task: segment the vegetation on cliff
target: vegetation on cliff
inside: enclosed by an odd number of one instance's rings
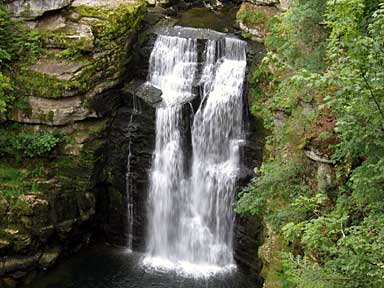
[[[267,154],[264,164],[257,171],[257,176],[243,192],[237,208],[238,212],[247,215],[261,215],[279,240],[280,253],[275,254],[275,262],[264,268],[268,287],[382,287],[384,283],[384,208],[382,203],[384,176],[384,136],[383,132],[384,122],[383,106],[384,102],[384,5],[382,1],[354,0],[327,1],[317,0],[294,0],[289,10],[278,17],[270,28],[266,43],[269,52],[260,67],[254,71],[252,92],[253,112],[261,117],[271,132],[266,145]]]
[[[26,31],[24,27],[18,23],[11,20],[8,13],[0,3],[0,120],[2,113],[6,112],[8,107],[14,100],[13,88],[11,82],[11,80],[5,71],[9,70],[9,66],[12,61],[16,61],[22,58],[27,59],[34,56],[41,49],[40,36],[36,31]]]
[[[146,12],[146,4],[142,2],[106,2],[101,6],[97,6],[100,2],[76,1],[85,4],[75,7],[72,0],[57,10],[46,13],[28,21],[14,21],[0,0],[0,287],[10,287],[32,278],[36,270],[49,268],[60,257],[78,249],[82,245],[88,243],[94,228],[96,208],[96,173],[101,173],[100,163],[103,159],[106,139],[104,132],[110,119],[108,112],[96,113],[98,101],[115,102],[103,99],[105,91],[119,84],[128,66],[132,62],[131,55],[137,31]],[[55,257],[48,264],[45,260],[53,253]]]

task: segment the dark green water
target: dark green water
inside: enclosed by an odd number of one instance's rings
[[[230,4],[226,4],[223,8],[213,12],[203,7],[197,7],[186,10],[179,13],[176,24],[180,26],[192,27],[197,28],[204,28],[211,29],[217,31],[226,33],[234,31],[233,26],[236,22],[236,15],[238,8]]]
[[[31,285],[25,286],[22,288],[154,288],[158,287],[167,288],[174,288],[178,287],[187,288],[249,288],[256,287],[255,281],[243,272],[238,271],[231,274],[214,276],[207,279],[196,279],[183,277],[179,276],[172,272],[146,271],[141,265],[142,254],[134,253],[127,253],[125,250],[103,246],[96,246],[85,250],[79,254],[63,262],[55,268],[34,281]]]

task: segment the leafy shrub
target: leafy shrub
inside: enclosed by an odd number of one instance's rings
[[[294,0],[290,9],[273,26],[266,44],[271,51],[267,56],[273,60],[272,80],[275,84],[270,91],[270,100],[265,101],[269,107],[294,111],[289,116],[287,122],[300,119],[294,112],[299,104],[294,97],[309,94],[312,104],[319,104],[319,109],[326,108],[336,117],[337,141],[330,144],[336,152],[333,156],[338,168],[336,187],[332,187],[332,191],[321,191],[316,183],[307,183],[315,179],[316,172],[312,174],[301,173],[302,163],[295,161],[294,157],[288,154],[284,161],[277,159],[268,159],[258,171],[258,176],[243,192],[236,212],[251,215],[262,215],[266,221],[273,224],[275,235],[284,241],[282,286],[300,288],[347,288],[384,287],[384,211],[383,207],[384,185],[384,72],[384,4],[378,0],[340,0],[336,1],[304,0]],[[270,148],[277,155],[283,154],[281,147],[289,147],[295,140],[280,136],[285,131],[285,127],[274,128]],[[315,36],[319,28],[329,32],[328,42]],[[301,91],[301,87],[309,87],[308,94]],[[259,71],[255,76],[263,76]],[[328,136],[319,134],[319,138]]]
[[[56,146],[62,141],[62,137],[59,131],[55,130],[52,132],[41,132],[35,133],[27,132],[15,133],[7,131],[4,129],[2,129],[0,137],[0,154],[10,157],[17,158],[23,157],[32,158],[40,157],[48,154],[53,151]]]
[[[321,70],[324,66],[324,59],[326,48],[325,40],[327,35],[326,31],[321,23],[324,19],[323,15],[326,7],[324,0],[291,0],[291,8],[278,19],[272,21],[268,26],[270,31],[264,42],[268,48],[278,53],[282,60],[288,64],[294,66],[293,69],[304,68],[314,70]]]
[[[9,67],[11,61],[16,61],[20,59],[27,59],[31,61],[36,59],[36,55],[40,53],[42,49],[41,46],[41,35],[34,31],[29,31],[19,23],[12,21],[0,2],[0,115],[6,112],[7,108],[15,99],[10,79],[4,73]]]
[[[252,26],[260,25],[265,23],[267,19],[266,14],[258,11],[252,11],[242,10],[244,11],[239,11],[236,17],[237,17],[238,21],[242,22],[247,25]]]

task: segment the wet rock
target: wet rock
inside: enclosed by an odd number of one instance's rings
[[[234,256],[236,261],[240,265],[245,269],[249,269],[253,273],[259,274],[262,268],[262,264],[259,258],[258,254],[258,250],[262,242],[262,235],[263,227],[261,219],[255,218],[250,218],[236,217],[235,233],[235,237]]]
[[[15,235],[13,238],[13,250],[17,253],[23,252],[27,251],[30,246],[32,242],[30,235]]]
[[[27,272],[22,271],[18,271],[16,272],[11,274],[11,277],[14,279],[19,279],[25,277],[27,274]]]
[[[48,241],[48,240],[54,233],[54,226],[52,225],[48,225],[50,226],[43,227],[38,230],[38,237],[40,241],[44,243]]]
[[[11,244],[8,240],[4,239],[0,239],[0,255],[1,255],[7,252],[9,249],[11,245]],[[0,265],[1,267],[1,262]]]
[[[13,288],[17,286],[17,283],[15,279],[8,277],[7,277],[3,279],[3,283],[5,287],[9,288]],[[1,281],[0,283],[1,285]]]
[[[43,252],[39,260],[39,265],[44,268],[48,268],[55,264],[60,254],[60,249],[56,248]]]
[[[74,224],[76,220],[75,219],[71,219],[66,221],[65,221],[58,224],[56,227],[57,230],[62,239],[65,239],[67,235],[68,234],[72,231]]]
[[[61,9],[69,5],[72,0],[16,0],[6,4],[6,6],[11,15],[18,18],[25,19],[33,19],[43,15],[46,12]]]
[[[212,30],[208,29],[199,29],[187,27],[175,26],[159,26],[155,32],[160,35],[173,36],[196,39],[205,40],[209,39],[212,40],[218,40],[223,39],[226,35],[226,34]]]
[[[148,103],[153,106],[162,102],[162,91],[159,89],[153,86],[148,82],[139,81],[137,80],[133,80],[128,84],[124,86],[123,91],[126,93],[132,93],[132,95],[140,98],[144,100],[144,102]]]
[[[126,245],[128,235],[125,234],[128,226],[127,211],[127,165],[129,152],[131,153],[130,164],[131,166],[128,178],[132,200],[134,203],[133,236],[134,234],[133,242],[134,248],[140,250],[144,249],[145,238],[147,193],[149,184],[148,177],[152,162],[152,155],[155,144],[155,109],[151,104],[147,103],[141,98],[135,97],[131,94],[126,94],[124,97],[125,106],[119,109],[109,129],[107,158],[104,173],[108,177],[101,183],[99,183],[97,203],[103,203],[103,207],[98,207],[98,218],[108,242],[118,245]]]
[[[3,275],[5,274],[9,274],[18,271],[24,271],[30,269],[36,265],[40,256],[40,252],[36,254],[31,256],[19,257],[9,257],[5,259],[3,267]]]

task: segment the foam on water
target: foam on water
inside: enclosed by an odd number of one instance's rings
[[[235,267],[233,256],[233,232],[234,218],[233,207],[236,185],[240,170],[239,147],[244,139],[243,126],[243,84],[246,66],[245,45],[243,41],[232,38],[226,38],[206,41],[205,53],[205,62],[200,74],[201,104],[194,116],[191,130],[192,152],[192,161],[186,158],[183,145],[183,104],[193,96],[193,86],[198,75],[198,63],[197,40],[172,36],[159,35],[151,55],[149,80],[151,84],[162,90],[163,105],[158,108],[156,114],[156,144],[150,177],[147,254],[142,263],[149,269],[173,270],[179,273],[197,277],[232,271]]]

